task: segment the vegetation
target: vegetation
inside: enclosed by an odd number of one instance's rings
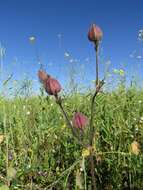
[[[10,189],[84,189],[90,189],[91,185],[91,181],[88,164],[88,151],[80,149],[80,147],[76,142],[71,134],[71,132],[66,126],[60,111],[51,97],[40,96],[29,98],[16,98],[12,100],[7,100],[1,97],[0,102],[0,162],[0,184],[10,185]],[[135,187],[139,189],[143,188],[143,156],[142,152],[143,140],[143,92],[133,88],[126,90],[120,87],[117,91],[111,93],[99,94],[96,101],[96,117],[94,121],[96,131],[95,146],[94,144],[95,152],[96,177],[98,189],[135,189]],[[71,118],[75,109],[80,110],[88,116],[90,107],[90,98],[85,99],[86,94],[83,95],[75,94],[65,98],[64,105]]]
[[[129,88],[125,88],[125,75],[124,70],[120,70],[114,69],[114,73],[121,77],[115,91],[101,91],[106,79],[100,80],[98,70],[98,57],[99,43],[103,34],[99,27],[92,25],[88,35],[89,40],[94,43],[96,55],[96,77],[94,89],[78,93],[77,86],[69,93],[59,94],[62,88],[59,82],[41,69],[38,72],[39,78],[44,88],[41,88],[40,95],[34,96],[30,96],[31,88],[31,81],[26,79],[21,84],[15,94],[12,98],[1,95],[0,100],[0,190],[26,190],[64,190],[77,189],[91,190],[116,190],[143,189],[143,105],[143,91],[138,89],[132,82]],[[7,84],[12,76],[10,76],[3,84],[3,91],[5,91]],[[44,92],[46,90],[48,97]]]

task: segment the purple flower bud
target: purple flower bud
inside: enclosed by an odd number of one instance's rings
[[[48,94],[51,95],[57,95],[61,90],[61,86],[59,82],[55,79],[51,77],[49,77],[46,81],[45,85],[45,89]]]
[[[93,42],[95,43],[99,42],[102,38],[103,34],[102,30],[97,26],[94,24],[93,23],[88,33],[88,39]]]
[[[56,96],[61,90],[62,89],[60,84],[57,80],[53,78],[44,71],[43,70],[39,70],[38,72],[38,76],[40,80],[40,82],[42,82],[46,91],[49,95],[54,95]]]
[[[73,126],[82,130],[83,130],[88,123],[88,118],[83,114],[79,112],[76,112],[74,115],[72,120]]]
[[[49,75],[47,75],[47,73],[45,71],[41,70],[38,71],[38,76],[41,83],[43,83],[48,79]]]

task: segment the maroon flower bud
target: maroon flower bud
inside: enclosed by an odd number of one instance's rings
[[[84,129],[84,128],[88,123],[88,118],[86,116],[79,112],[76,112],[74,115],[72,120],[73,126],[82,130]]]
[[[42,82],[46,91],[49,95],[53,95],[56,96],[61,90],[61,86],[59,82],[55,79],[53,78],[44,71],[43,70],[39,70],[38,73],[38,77],[39,75],[40,82]]]
[[[95,24],[91,24],[93,25],[91,26],[89,31],[88,34],[88,39],[96,44],[102,39],[103,33],[101,29],[97,26]]]
[[[38,71],[38,76],[41,83],[45,83],[49,76],[48,74],[47,76],[47,73],[45,71],[41,70]]]
[[[60,83],[55,79],[51,77],[49,77],[46,81],[45,85],[45,89],[48,94],[51,95],[55,95],[56,96],[61,90],[62,89]]]

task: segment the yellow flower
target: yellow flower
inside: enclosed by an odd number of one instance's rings
[[[89,146],[89,147],[83,149],[82,152],[82,157],[88,157],[90,154],[92,147]]]
[[[130,146],[131,151],[130,149],[131,153],[132,153],[136,155],[138,155],[140,151],[140,146],[138,142],[137,141],[133,141],[131,144],[131,148]]]
[[[4,135],[0,134],[0,145],[4,140]]]
[[[124,76],[125,72],[124,74],[124,70],[120,69],[119,71],[119,75],[122,76]]]
[[[64,130],[66,128],[66,124],[63,124],[62,127]]]

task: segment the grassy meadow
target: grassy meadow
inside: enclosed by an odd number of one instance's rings
[[[55,97],[42,95],[31,97],[16,97],[12,99],[8,99],[1,96],[0,101],[0,190],[44,190],[48,189],[53,190],[84,189],[91,190],[91,177],[88,164],[89,155],[87,150],[83,150],[73,137],[70,130],[66,126],[63,116],[53,98]],[[120,87],[114,91],[106,93],[99,93],[96,99],[96,114],[94,118],[94,125],[96,132],[94,139],[94,147],[95,173],[97,189],[102,190],[143,189],[143,113],[143,91],[133,87],[127,89]],[[90,97],[89,92],[82,94],[78,93],[68,94],[64,97],[63,106],[68,112],[69,118],[71,118],[75,110],[80,110],[89,117],[90,115]]]

